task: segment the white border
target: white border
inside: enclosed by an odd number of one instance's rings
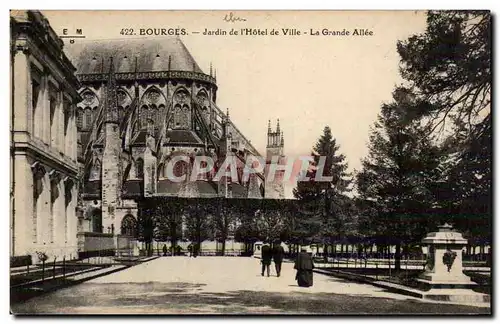
[[[47,2],[18,0],[12,3],[3,0],[2,5],[15,5],[14,9],[122,9],[147,9],[151,10],[168,9],[186,10],[203,9],[263,9],[267,10],[286,9],[294,9],[309,10],[313,9],[332,10],[344,10],[348,9],[361,10],[367,10],[384,9],[388,10],[421,9],[491,9],[495,15],[500,2],[496,0],[468,1],[458,0],[446,2],[431,0],[409,1],[366,1],[357,0],[328,2],[319,0],[274,2],[267,0],[239,1],[195,1],[189,0],[153,2],[147,1],[124,1],[106,2],[102,0],[90,0],[74,2],[62,1],[55,1]],[[10,207],[8,180],[7,179],[0,193],[2,212],[3,232],[1,245],[3,254],[0,259],[2,264],[2,288],[1,304],[2,323],[13,320],[13,316],[9,315],[9,300],[8,277],[9,265],[8,261],[9,251],[9,235],[8,235]],[[5,133],[0,139],[1,168],[4,178],[8,177],[7,172],[9,165],[9,130],[10,90],[9,73],[4,72],[1,77],[1,84],[0,89],[4,103],[0,118],[0,127]],[[1,17],[3,22],[0,26],[4,47],[2,51],[4,66],[8,72],[9,52],[8,48],[9,30],[9,18],[6,7]],[[441,318],[431,320],[427,318],[420,319],[417,317],[413,319],[429,322],[440,320],[454,321],[454,318]],[[159,318],[160,321],[177,321],[177,319]],[[52,321],[52,318],[40,318],[36,321]],[[273,319],[273,321],[289,321],[289,318]],[[313,319],[297,318],[302,323]],[[88,318],[94,322],[99,322],[104,319]],[[380,317],[367,319],[371,320],[386,320]],[[495,234],[498,234],[498,219],[495,228]],[[255,318],[250,321],[261,321],[265,318]],[[360,321],[367,318],[357,318],[348,320]],[[495,118],[495,125],[498,131],[498,118]],[[500,201],[496,191],[494,201]],[[496,32],[494,34],[494,44],[497,44]],[[494,83],[495,88],[493,93],[497,93],[497,84]],[[333,318],[336,322],[346,320]],[[475,321],[473,316],[466,321]],[[113,321],[124,321],[121,317]],[[395,319],[406,321],[411,318]],[[498,151],[496,142],[494,152]],[[496,244],[494,244],[494,250],[496,255]],[[211,318],[217,321],[222,318]],[[64,322],[70,318],[62,318]],[[496,171],[499,167],[495,162]],[[494,160],[498,163],[498,157]]]

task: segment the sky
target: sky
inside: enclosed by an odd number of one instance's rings
[[[85,40],[150,37],[140,35],[140,29],[169,29],[184,28],[188,34],[179,36],[204,72],[208,74],[211,64],[216,71],[218,88],[217,104],[224,111],[229,108],[231,119],[241,131],[261,153],[265,153],[267,126],[269,118],[274,129],[278,117],[284,134],[286,155],[290,157],[309,154],[313,145],[322,133],[324,126],[329,126],[340,147],[340,152],[346,155],[350,172],[361,168],[361,159],[366,155],[370,127],[374,122],[382,104],[390,101],[392,90],[403,81],[399,75],[399,57],[396,50],[397,42],[425,30],[425,11],[234,11],[232,17],[243,19],[229,23],[230,11],[224,11],[42,11],[57,34],[62,35],[65,27],[71,35],[77,29],[82,29]],[[267,35],[244,36],[228,34],[232,28],[239,31],[242,27],[267,31]],[[205,30],[225,30],[228,35],[202,35]],[[332,35],[322,35],[324,29],[333,32],[349,31],[350,36]],[[302,35],[285,36],[282,29],[298,30]],[[353,35],[355,29],[367,29],[372,35]],[[133,29],[135,35],[120,35],[123,28]],[[290,198],[292,187],[286,187],[286,196]],[[270,35],[272,30],[278,30],[280,35]],[[72,46],[66,38],[65,47]],[[320,35],[310,35],[317,31]]]

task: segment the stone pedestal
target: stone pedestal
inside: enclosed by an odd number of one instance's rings
[[[431,286],[431,288],[465,288],[477,285],[469,277],[463,274],[462,259],[462,249],[467,244],[467,240],[463,237],[461,233],[454,231],[451,225],[446,224],[438,227],[439,231],[430,233],[421,241],[428,246],[427,266],[424,273],[420,275],[419,281],[423,283]]]

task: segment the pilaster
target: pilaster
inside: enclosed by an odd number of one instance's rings
[[[29,95],[31,92],[31,81],[28,56],[28,51],[17,51],[14,57],[13,80],[12,86],[14,91],[13,106],[14,122],[13,130],[18,131],[30,131],[28,121],[31,114],[29,110],[31,106],[30,102],[31,96]]]
[[[15,198],[13,206],[13,218],[10,225],[13,229],[12,246],[13,244],[13,255],[23,255],[28,252],[28,248],[33,241],[32,233],[33,227],[32,216],[33,218],[33,175],[27,155],[16,155],[14,160],[15,172],[14,194]]]

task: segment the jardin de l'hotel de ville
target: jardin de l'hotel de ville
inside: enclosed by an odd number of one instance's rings
[[[325,117],[306,120],[318,110],[341,109],[327,106],[301,107],[310,114],[300,115],[292,108],[295,96],[317,96],[329,80],[304,78],[296,72],[293,81],[267,72],[258,77],[275,79],[276,87],[259,87],[241,92],[240,98],[282,96],[290,106],[259,107],[259,118],[251,118],[236,100],[227,107],[224,87],[233,89],[236,83],[255,82],[252,74],[236,75],[229,60],[226,66],[198,63],[211,61],[201,46],[187,46],[198,39],[228,39],[228,55],[260,50],[270,51],[255,40],[271,37],[311,41],[303,46],[319,46],[324,42],[367,42],[381,36],[378,27],[390,12],[274,12],[276,21],[296,21],[299,27],[278,37],[278,29],[267,29],[264,35],[206,34],[188,28],[166,29],[166,35],[123,36],[134,29],[121,30],[122,38],[85,39],[81,29],[65,30],[63,14],[78,20],[79,12],[44,12],[33,10],[10,10],[10,38],[10,280],[11,310],[13,314],[307,314],[388,314],[443,315],[491,314],[492,233],[491,40],[491,14],[487,11],[392,12],[422,24],[404,36],[396,36],[381,53],[393,53],[395,76],[388,94],[373,107],[359,164],[349,165],[359,156],[352,156],[347,137]],[[268,23],[265,13],[237,12],[186,12],[202,24],[216,16],[222,27],[250,24],[253,18]],[[317,20],[374,21],[372,29],[339,28],[301,28],[300,21],[308,22]],[[165,20],[182,16],[182,12],[123,12],[123,21],[149,20],[166,14]],[[283,85],[292,83],[316,84],[315,92],[294,93]],[[119,13],[97,11],[87,16],[95,26]],[[240,62],[251,71],[267,71],[257,59]],[[338,89],[333,86],[323,96],[334,102]],[[313,140],[303,143],[311,127],[315,126]],[[299,71],[301,62],[293,61],[289,71]],[[353,72],[362,80],[366,75],[354,65]],[[234,81],[217,82],[222,72]],[[292,61],[284,58],[273,63],[278,67]],[[352,86],[353,100],[363,100]]]

